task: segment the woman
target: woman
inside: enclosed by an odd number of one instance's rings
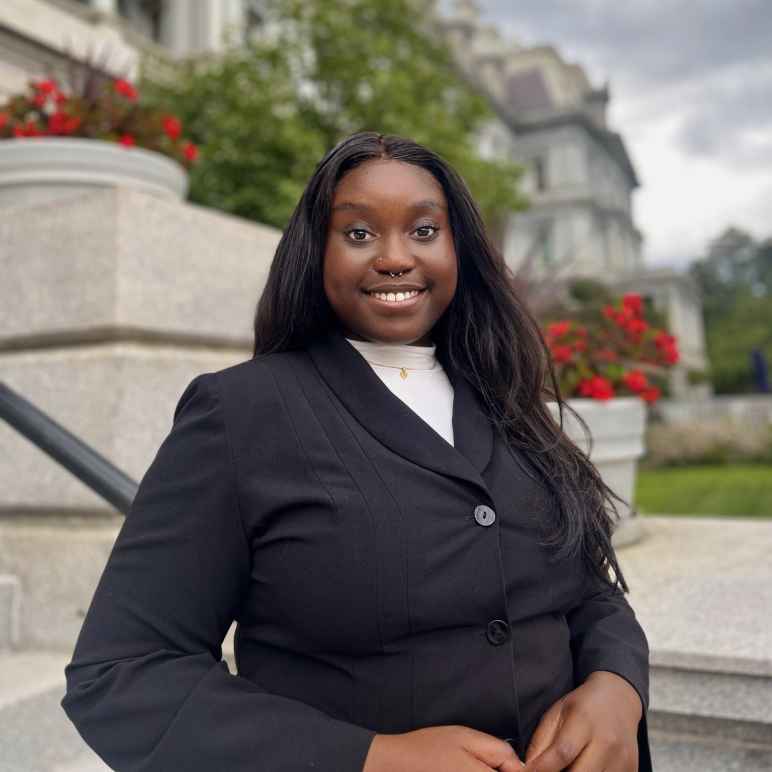
[[[104,570],[75,647],[62,706],[87,742],[116,770],[182,770],[362,772],[514,772],[525,760],[528,771],[625,772],[650,769],[647,731],[648,653],[646,638],[622,592],[627,589],[610,543],[612,494],[589,461],[552,420],[544,397],[560,398],[539,329],[513,290],[504,264],[487,239],[478,212],[461,178],[434,153],[406,139],[367,132],[351,136],[332,149],[317,167],[279,243],[256,314],[254,358],[238,365],[194,378],[179,399],[172,428],[145,475]],[[221,660],[221,640],[235,618],[237,676]]]

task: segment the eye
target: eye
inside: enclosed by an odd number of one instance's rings
[[[429,225],[423,225],[416,228],[414,232],[419,233],[420,238],[427,241],[432,239],[436,234],[439,230],[439,226]],[[428,233],[427,231],[432,231]]]
[[[349,237],[353,241],[363,242],[367,240],[363,237],[370,232],[361,228],[355,228],[344,231],[344,234]],[[352,238],[349,234],[358,234]]]

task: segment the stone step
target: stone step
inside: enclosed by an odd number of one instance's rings
[[[0,588],[0,645],[9,608],[15,609],[14,649],[23,650],[63,651],[72,649],[99,579],[123,519],[114,517],[97,520],[82,517],[5,515],[0,516],[0,575],[13,577],[17,582],[16,600],[9,607],[8,586]]]
[[[735,659],[678,653],[653,651],[651,655],[650,688],[650,726],[653,731],[710,738],[718,742],[752,744],[772,748],[772,667],[768,660]]]
[[[70,767],[72,771],[102,772],[109,769],[85,744],[59,704],[65,692],[64,668],[69,659],[69,654],[46,652],[0,653],[0,772],[52,772],[72,762],[83,765]]]
[[[19,645],[21,618],[20,614],[21,594],[21,586],[18,577],[8,574],[0,573],[0,651],[12,649]]]
[[[738,743],[685,734],[681,734],[652,730],[650,736],[653,771],[658,772],[769,772],[772,768],[772,747],[745,743]]]

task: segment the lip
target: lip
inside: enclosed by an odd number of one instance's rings
[[[367,292],[363,292],[369,301],[376,304],[380,307],[398,310],[409,309],[413,307],[419,303],[427,292],[424,288],[416,295],[401,301],[389,301],[383,300]],[[408,290],[399,290],[403,292]]]
[[[415,290],[421,291],[426,289],[426,285],[420,285],[413,283],[385,283],[380,285],[376,285],[362,289],[367,293],[376,292],[403,292]]]

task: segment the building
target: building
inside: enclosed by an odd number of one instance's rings
[[[641,249],[642,237],[633,219],[632,193],[640,184],[622,137],[607,125],[606,113],[610,96],[608,86],[593,88],[581,66],[566,62],[554,47],[546,45],[527,47],[503,39],[495,27],[480,24],[478,3],[462,0],[443,24],[462,69],[488,96],[500,120],[481,137],[482,144],[490,155],[503,154],[525,167],[524,188],[532,203],[529,209],[512,217],[502,245],[507,260],[514,269],[532,255],[535,272],[571,274],[599,278],[628,275],[643,268]]]
[[[451,13],[444,15],[443,27],[464,75],[487,96],[496,116],[479,135],[480,150],[488,157],[512,159],[524,167],[523,189],[531,201],[528,210],[512,214],[499,241],[502,251],[512,270],[526,272],[532,281],[564,291],[571,279],[579,277],[597,279],[618,292],[639,292],[666,314],[670,330],[679,339],[682,361],[672,370],[670,384],[673,396],[706,395],[706,385],[692,386],[688,377],[688,370],[703,371],[707,367],[700,291],[692,277],[669,269],[647,271],[642,254],[643,237],[634,220],[633,193],[641,185],[623,138],[607,124],[610,87],[593,87],[581,65],[566,62],[552,45],[524,46],[504,38],[494,26],[481,24],[479,3],[472,0],[456,0]]]
[[[531,202],[530,209],[511,215],[498,239],[508,263],[515,270],[529,264],[533,276],[553,280],[584,276],[651,293],[657,307],[669,309],[671,330],[679,337],[685,361],[671,383],[675,394],[686,393],[686,370],[706,368],[700,306],[696,287],[684,288],[689,279],[674,272],[658,272],[656,281],[647,277],[641,251],[642,237],[634,222],[632,195],[640,183],[621,136],[607,125],[608,87],[594,88],[580,65],[567,63],[553,46],[526,47],[503,39],[496,29],[481,24],[478,4],[472,0],[458,0],[451,13],[440,13],[434,3],[440,26],[466,76],[488,96],[497,118],[482,129],[478,141],[482,154],[518,161],[526,170],[522,185]],[[24,88],[28,78],[64,70],[68,60],[98,59],[106,72],[135,79],[142,56],[161,68],[168,59],[214,53],[248,40],[263,24],[259,0],[26,0],[0,4],[0,99]]]

